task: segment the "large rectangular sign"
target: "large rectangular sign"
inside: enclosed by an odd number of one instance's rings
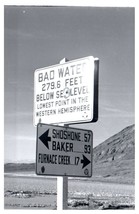
[[[37,125],[39,122],[48,124],[52,124],[67,123],[67,124],[89,122],[96,122],[98,118],[98,59],[91,56],[87,57],[52,66],[44,68],[38,69],[34,72],[34,125]]]
[[[37,124],[37,136],[36,159],[36,175],[51,175],[55,176],[88,177],[92,177],[92,146],[93,136],[92,131],[66,127],[60,126],[41,124]]]

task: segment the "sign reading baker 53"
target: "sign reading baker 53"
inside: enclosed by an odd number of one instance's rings
[[[73,123],[92,122],[96,122],[98,118],[98,74],[99,60],[91,56],[87,57],[52,66],[39,69],[36,70],[34,74],[34,125],[37,125],[41,120],[41,123],[53,124],[64,123],[72,124]]]

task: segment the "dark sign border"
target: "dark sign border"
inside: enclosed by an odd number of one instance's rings
[[[36,141],[36,158],[35,171],[36,175],[43,176],[53,176],[55,177],[60,176],[64,177],[62,176],[71,177],[79,177],[88,178],[92,177],[92,173],[93,159],[93,132],[90,130],[84,129],[80,129],[72,127],[62,126],[49,124],[39,123],[37,125]],[[59,127],[67,129],[71,129],[83,131],[90,131],[91,133],[91,164],[90,162],[91,166],[91,172],[90,176],[85,176],[87,175],[83,176],[71,175],[63,174],[65,175],[61,174],[54,174],[56,175],[52,174],[41,174],[37,173],[37,162],[38,146],[38,130],[39,126],[42,126],[40,125],[45,125],[53,127]]]

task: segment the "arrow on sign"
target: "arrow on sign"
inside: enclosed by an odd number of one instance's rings
[[[82,169],[90,163],[90,159],[89,161],[83,154],[83,160],[82,158],[81,163],[83,163]]]
[[[45,146],[49,149],[49,146],[48,141],[51,141],[51,137],[48,136],[49,132],[49,128],[47,131],[42,134],[39,138]]]

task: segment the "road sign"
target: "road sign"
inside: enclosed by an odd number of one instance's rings
[[[92,131],[66,127],[60,126],[41,124],[37,124],[37,136],[36,159],[36,175],[51,175],[55,176],[88,177],[92,177],[92,146],[93,136]]]
[[[41,120],[41,123],[52,124],[57,124],[62,123],[67,124],[89,122],[96,122],[98,118],[98,59],[91,56],[83,58],[79,59],[48,67],[37,69],[34,73],[34,125],[37,125]]]

